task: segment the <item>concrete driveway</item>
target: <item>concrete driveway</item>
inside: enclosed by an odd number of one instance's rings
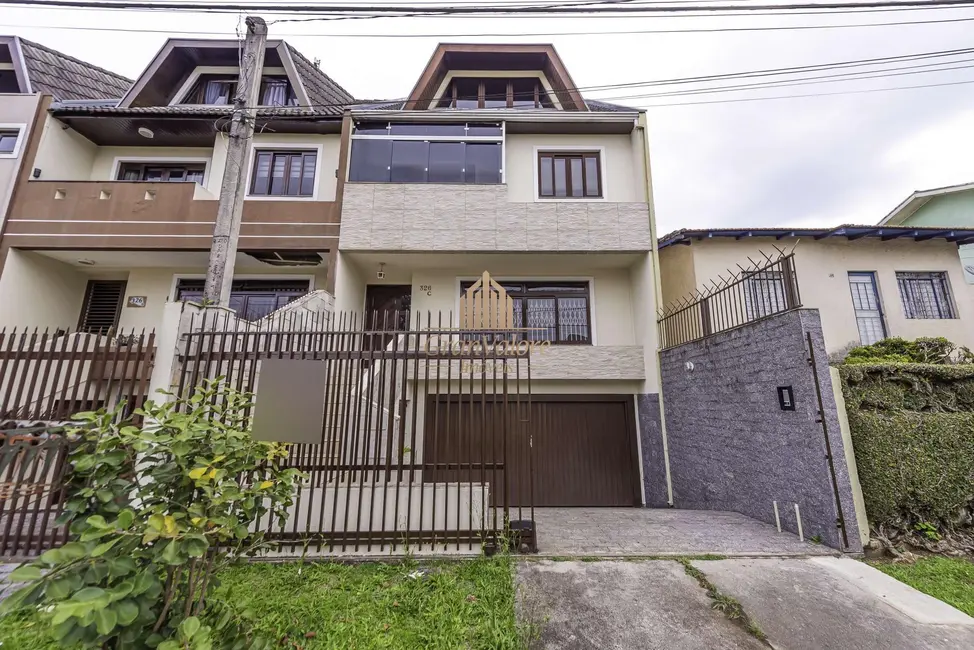
[[[767,638],[759,639],[715,609],[707,591],[674,560],[628,560],[582,561],[523,560],[517,567],[519,616],[542,629],[535,647],[553,650],[572,649],[626,650],[635,649],[690,650],[778,648],[784,650],[950,650],[974,648],[974,619],[905,585],[860,562],[846,558],[822,557],[814,558],[749,558],[691,562],[722,595],[734,597]]]

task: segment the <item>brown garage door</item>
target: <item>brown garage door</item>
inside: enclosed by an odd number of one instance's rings
[[[523,405],[520,419],[514,406],[481,401],[478,396],[449,399],[445,396],[431,397],[425,419],[425,458],[430,467],[424,474],[426,481],[489,482],[492,504],[503,505],[507,491],[510,505],[561,506],[633,506],[641,503],[632,397],[596,395],[532,396],[530,409]],[[528,434],[532,434],[533,450],[529,453]]]

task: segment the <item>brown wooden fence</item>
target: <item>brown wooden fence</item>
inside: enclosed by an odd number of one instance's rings
[[[342,553],[398,553],[421,551],[478,551],[482,543],[497,545],[504,534],[522,535],[526,544],[533,544],[533,523],[530,426],[530,349],[516,330],[462,331],[449,327],[451,315],[385,313],[364,325],[357,315],[297,315],[263,328],[212,313],[196,317],[179,343],[178,393],[186,396],[205,378],[223,377],[228,387],[256,393],[255,413],[272,407],[261,402],[261,367],[268,360],[318,361],[324,377],[320,424],[314,431],[292,431],[293,439],[314,441],[292,445],[288,464],[308,473],[284,527],[268,520],[260,523],[271,538],[287,542],[283,552]],[[413,330],[399,329],[410,322]]]
[[[37,555],[50,548],[58,546],[67,541],[67,529],[62,526],[55,526],[55,519],[60,515],[64,495],[63,486],[67,468],[66,458],[72,444],[63,436],[55,433],[27,434],[20,435],[0,433],[0,557],[24,557]]]
[[[155,333],[136,330],[103,334],[34,328],[0,332],[0,421],[65,421],[74,413],[105,407],[113,408],[124,400],[132,408],[140,404],[147,395],[154,357]]]

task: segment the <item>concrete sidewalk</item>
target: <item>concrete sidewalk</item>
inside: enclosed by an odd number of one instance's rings
[[[849,558],[814,558],[805,560],[787,559],[741,559],[693,562],[722,593],[736,598],[765,633],[772,647],[784,650],[824,650],[854,648],[858,650],[956,650],[974,648],[974,619],[938,600],[926,595],[863,563]]]
[[[749,650],[772,647],[782,650],[952,650],[974,648],[974,619],[893,579],[864,564],[848,558],[820,557],[797,559],[738,559],[692,562],[723,595],[734,597],[768,638],[763,642],[716,610],[705,589],[674,560],[629,560],[581,561],[523,560],[517,565],[518,611],[522,620],[540,625],[542,635],[534,647],[552,650],[585,649],[616,650],[643,649],[678,650]]]

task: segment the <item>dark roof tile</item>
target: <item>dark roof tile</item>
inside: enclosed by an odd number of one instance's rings
[[[58,100],[114,99],[121,98],[132,84],[130,79],[80,60],[34,42],[20,38],[24,61],[33,91],[51,94]]]
[[[289,44],[285,43],[294,61],[295,67],[308,96],[312,108],[324,114],[337,115],[343,114],[345,107],[356,102],[353,96],[331,78],[323,72],[311,61]]]

